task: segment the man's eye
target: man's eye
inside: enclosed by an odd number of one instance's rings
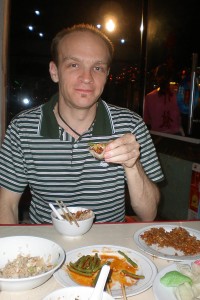
[[[72,63],[71,66],[73,68],[77,68],[78,66],[78,64],[74,63]]]
[[[97,66],[96,65],[95,70],[99,72],[104,72],[105,71],[103,67],[99,66]]]
[[[69,68],[77,68],[78,66],[78,64],[76,63],[70,63],[70,62],[66,64],[66,67]]]

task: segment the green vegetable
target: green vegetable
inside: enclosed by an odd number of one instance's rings
[[[87,272],[78,270],[74,268],[70,265],[67,266],[69,270],[73,272],[84,276],[90,277],[94,274],[91,272]]]
[[[92,286],[95,286],[99,277],[101,270],[104,265],[110,265],[110,262],[107,262],[105,263],[101,266],[99,268],[97,274],[94,279],[92,283]],[[109,282],[111,276],[111,272],[110,272],[107,279],[107,282]]]
[[[34,274],[36,271],[36,266],[30,266],[28,269],[28,271],[30,274]]]
[[[75,271],[73,272],[79,271],[83,273],[85,273],[92,274],[92,270],[90,269],[86,269],[88,268],[82,269],[77,267],[72,263],[70,262],[68,266],[68,268],[71,267],[71,270]]]
[[[101,270],[101,268],[100,268],[92,283],[93,288],[96,284],[100,274]]]
[[[84,255],[81,257],[75,262],[74,263],[70,262],[67,266],[69,270],[78,274],[84,275],[87,276],[91,276],[98,271],[101,267],[101,260],[96,252],[94,256],[86,255]]]
[[[126,270],[121,270],[121,272],[125,274],[125,275],[138,280],[140,279],[144,279],[146,277],[142,275],[139,275],[129,272]]]
[[[177,271],[171,271],[167,273],[160,279],[160,282],[164,285],[168,287],[176,287],[186,282],[190,284],[191,286],[192,282],[192,279],[189,277]]]
[[[126,259],[134,268],[138,268],[138,265],[133,261],[123,252],[119,250],[118,253],[119,253],[126,258]]]
[[[101,268],[101,262],[100,258],[99,258],[97,253],[95,253],[95,257],[94,255],[92,262],[91,267],[93,271],[94,272],[95,272]]]

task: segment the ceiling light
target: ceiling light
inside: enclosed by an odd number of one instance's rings
[[[31,25],[28,26],[29,31],[33,31],[34,29],[35,28]]]

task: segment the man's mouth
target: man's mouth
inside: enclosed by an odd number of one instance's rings
[[[88,94],[92,93],[92,90],[87,90],[89,89],[85,90],[87,89],[76,89],[76,91],[82,94]]]

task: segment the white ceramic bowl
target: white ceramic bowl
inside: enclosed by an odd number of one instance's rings
[[[59,220],[56,216],[55,212],[52,212],[51,215],[53,225],[57,232],[63,235],[68,236],[72,236],[70,237],[76,236],[80,236],[84,234],[89,231],[93,224],[94,218],[94,214],[92,210],[91,213],[92,213],[90,218],[84,220],[78,221],[76,222],[79,224],[79,228],[73,221],[71,225],[67,220]],[[78,211],[84,211],[88,209],[81,207],[69,207],[69,211],[72,213],[76,213]],[[56,210],[62,215],[62,212],[60,208]]]
[[[61,289],[55,291],[46,296],[43,300],[78,300],[88,300],[90,295],[91,295],[94,290],[95,289],[91,287],[77,286],[75,287],[68,287]],[[109,294],[105,292],[104,291],[102,300],[114,300],[114,298]]]
[[[29,256],[38,256],[43,258],[45,262],[52,264],[53,268],[46,272],[35,276],[24,278],[0,278],[0,290],[11,291],[22,291],[32,289],[39,286],[48,280],[57,269],[61,267],[65,259],[65,252],[59,245],[54,242],[50,240],[38,237],[30,236],[12,236],[10,237],[6,237],[0,238],[0,269],[3,269],[7,262],[16,259],[18,255]]]

